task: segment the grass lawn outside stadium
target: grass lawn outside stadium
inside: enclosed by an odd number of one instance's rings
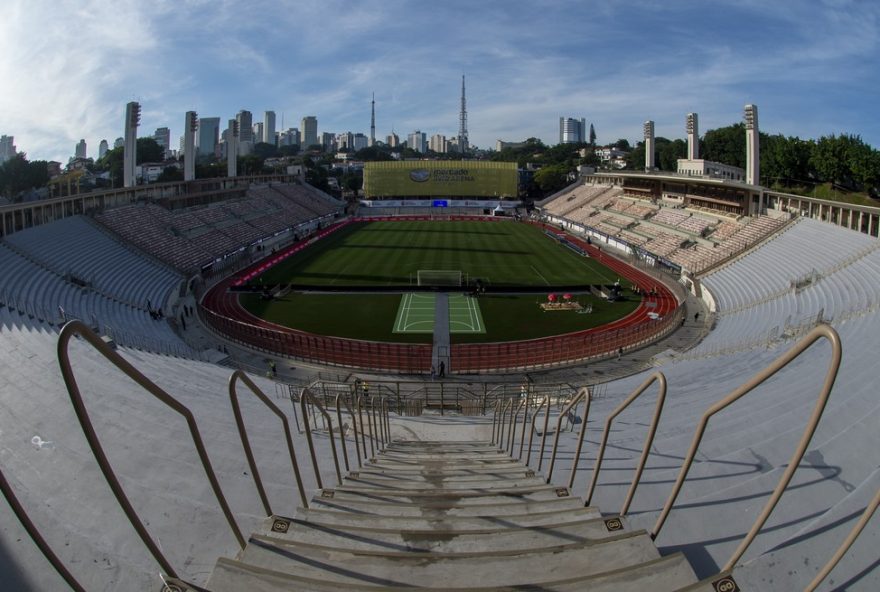
[[[419,302],[399,287],[415,284],[418,270],[459,270],[471,283],[477,278],[492,288],[510,289],[511,293],[482,295],[474,303],[461,302],[471,317],[481,317],[482,331],[452,332],[452,343],[509,341],[542,337],[593,328],[626,316],[638,306],[641,298],[630,294],[624,281],[626,300],[612,303],[585,293],[573,293],[573,298],[594,312],[587,314],[571,311],[543,311],[539,303],[563,286],[611,285],[619,279],[615,274],[593,259],[581,255],[545,235],[539,226],[509,221],[402,221],[353,222],[264,272],[251,284],[309,286],[310,292],[292,291],[280,299],[264,300],[257,294],[241,294],[241,303],[250,313],[274,323],[313,333],[357,339],[411,343],[431,343],[432,335],[421,322],[421,332],[395,331],[395,323],[400,324],[401,305]],[[320,292],[321,288],[329,290],[395,288],[395,293],[361,293]],[[516,288],[540,289],[540,293],[516,294]],[[449,287],[450,297],[457,289]]]

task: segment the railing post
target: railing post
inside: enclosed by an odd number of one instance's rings
[[[823,337],[828,340],[832,348],[832,358],[820,393],[800,441],[776,487],[750,530],[721,571],[730,571],[746,550],[769,517],[785,490],[804,455],[823,412],[838,372],[842,355],[839,335],[832,327],[822,324],[815,328],[795,345],[748,381],[714,404],[704,413],[696,430],[691,445],[669,497],[650,535],[655,541],[674,504],[686,478],[711,417],[745,395],[777,373],[800,355],[816,341]]]
[[[549,468],[545,480],[549,484],[551,480],[557,454],[558,446],[562,423],[567,414],[573,407],[577,405],[587,392],[587,388],[582,388],[574,398],[564,407],[560,411],[557,421]],[[542,454],[543,456],[543,447]]]
[[[638,465],[620,513],[622,517],[628,510],[644,469],[653,439],[656,433],[666,396],[667,386],[665,375],[661,372],[657,372],[644,381],[638,388],[607,417],[590,484],[588,490],[585,505],[590,503],[597,483],[612,422],[623,411],[655,382],[659,383],[659,391],[654,413]]]
[[[592,392],[589,387],[583,387],[586,391],[584,410],[582,420],[582,425],[579,434],[578,443],[572,464],[568,486],[570,491],[573,487],[580,456],[582,449],[591,403]]]

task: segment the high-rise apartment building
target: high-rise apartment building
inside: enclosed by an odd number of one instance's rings
[[[75,148],[75,158],[80,159],[87,159],[87,144],[85,139],[81,139],[77,144]]]
[[[264,113],[263,130],[262,141],[274,145],[276,144],[276,115],[274,111],[267,111]]]
[[[258,122],[253,125],[253,130],[254,144],[259,143],[266,142],[264,135],[264,126],[263,122]]]
[[[199,119],[197,142],[198,155],[199,159],[210,159],[216,157],[219,143],[219,135],[220,117],[204,117]]]
[[[321,136],[321,145],[324,152],[331,153],[335,152],[337,148],[334,134],[327,132],[323,132]]]
[[[386,140],[386,144],[390,147],[396,147],[400,145],[400,138],[396,133],[392,132],[391,134],[387,136]]]
[[[119,137],[115,140],[114,144],[114,148],[124,147],[125,143],[125,139],[123,137]]]
[[[583,143],[587,142],[585,118],[577,119],[564,117],[560,117],[559,122],[559,144],[572,143]]]
[[[14,136],[1,135],[0,138],[0,163],[4,162],[9,159],[15,156],[16,152],[16,148],[14,144]]]
[[[427,148],[427,142],[426,133],[417,130],[408,135],[407,146],[413,150],[420,153],[425,153]]]
[[[153,135],[153,138],[156,142],[163,150],[163,158],[169,158],[171,153],[170,134],[170,129],[167,127],[161,127],[156,129]]]
[[[279,146],[300,146],[300,131],[296,128],[289,128],[281,132],[280,131],[279,142]]]
[[[318,124],[316,116],[307,116],[302,118],[300,130],[301,130],[301,145],[304,150],[309,148],[310,146],[319,144],[318,137]]]
[[[356,133],[353,137],[352,151],[356,152],[365,148],[369,147],[369,138],[365,134],[361,133]]]
[[[429,143],[429,147],[433,152],[440,153],[446,153],[448,149],[448,144],[445,135],[439,134],[432,135]]]
[[[106,139],[102,139],[99,145],[98,158],[103,158],[109,150],[109,146]]]
[[[239,132],[239,155],[243,156],[251,153],[255,142],[253,132],[253,121],[252,112],[245,110],[240,110],[236,116],[238,122]]]

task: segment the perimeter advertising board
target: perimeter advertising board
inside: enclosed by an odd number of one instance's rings
[[[517,194],[517,174],[516,163],[476,161],[397,161],[393,162],[369,162],[364,165],[364,192],[366,198],[399,197],[470,197],[515,198]]]

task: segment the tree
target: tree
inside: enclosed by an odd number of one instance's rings
[[[686,158],[687,154],[687,143],[681,139],[670,141],[664,138],[658,138],[656,145],[657,149],[657,157],[656,162],[660,170],[676,172],[678,170],[677,163],[678,159]]]
[[[568,175],[571,170],[571,168],[561,164],[546,166],[535,172],[534,181],[546,196],[562,189],[568,184]]]
[[[741,122],[730,126],[707,131],[701,143],[703,159],[742,168],[746,167],[746,149],[745,126]]]
[[[263,142],[259,142],[254,145],[252,153],[264,160],[270,158],[278,156],[278,148],[273,144]]]
[[[162,172],[157,179],[157,183],[175,182],[184,180],[184,175],[182,171],[178,168],[174,166],[169,166],[164,168]]]
[[[627,139],[618,139],[612,146],[622,151],[630,151],[631,147]]]
[[[0,165],[0,193],[12,199],[23,191],[45,187],[49,180],[48,169],[48,163],[42,160],[34,161],[28,161],[25,153],[19,153]]]

